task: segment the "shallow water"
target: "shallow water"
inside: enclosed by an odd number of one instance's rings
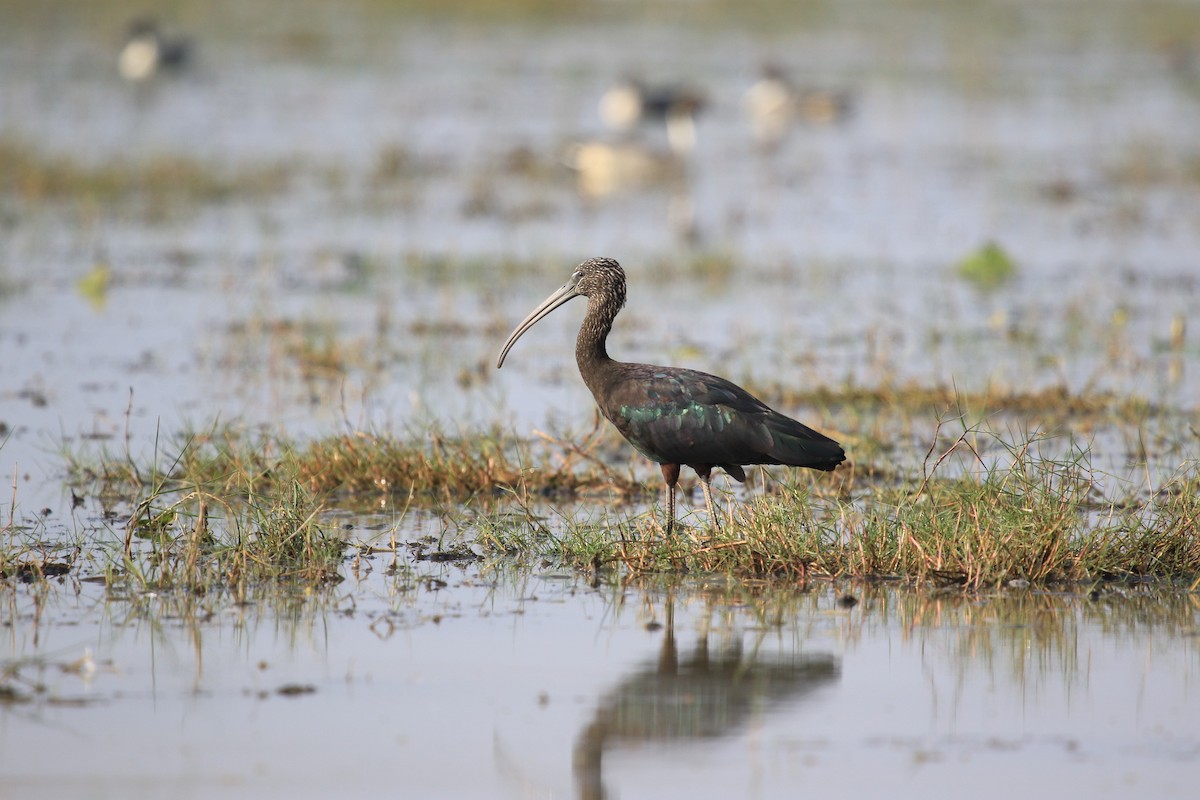
[[[519,432],[588,429],[593,407],[569,356],[581,308],[567,307],[524,338],[500,373],[492,367],[502,337],[584,257],[610,254],[626,264],[632,287],[611,346],[620,357],[685,365],[779,388],[913,382],[1030,390],[1055,385],[1141,396],[1163,411],[1134,435],[1104,427],[1062,431],[1090,443],[1097,466],[1153,483],[1194,452],[1200,357],[1193,309],[1200,307],[1199,69],[1189,33],[1200,29],[1200,13],[1186,4],[1118,2],[1074,5],[846,3],[729,19],[676,3],[617,5],[546,18],[421,16],[378,5],[179,4],[166,22],[198,39],[195,69],[136,90],[116,78],[114,49],[129,13],[120,3],[83,4],[74,15],[0,3],[0,142],[77,172],[187,158],[235,187],[212,198],[194,188],[45,194],[15,181],[0,190],[0,520],[25,540],[94,541],[124,526],[97,497],[76,506],[63,480],[66,452],[164,453],[181,431],[231,421],[305,438],[350,429],[390,431],[499,422]],[[0,701],[0,793],[12,797],[68,791],[92,795],[312,795],[355,790],[431,796],[793,796],[798,792],[1006,795],[1069,786],[1074,794],[1187,796],[1198,750],[1196,605],[1187,595],[940,597],[864,587],[608,586],[539,566],[389,566],[379,554],[327,594],[230,599],[134,596],[87,581],[87,568],[39,587],[4,583],[0,661],[14,693]],[[627,70],[703,85],[712,98],[682,180],[585,198],[562,161],[571,142],[603,138],[595,99]],[[765,57],[780,59],[799,81],[853,91],[856,112],[839,127],[797,126],[773,153],[756,147],[739,102]],[[1003,244],[1019,268],[1012,282],[984,291],[956,275],[956,262],[991,239]],[[920,463],[939,410],[900,433],[899,466]],[[829,418],[812,409],[787,409],[851,442],[870,433],[871,421]],[[357,522],[350,539],[425,533],[411,517]],[[635,142],[657,155],[666,147],[661,131],[642,131]],[[837,605],[844,591],[863,600],[851,610]]]
[[[453,566],[403,568],[387,575],[388,557],[379,556],[326,598],[252,598],[240,606],[197,598],[186,604],[152,596],[107,597],[97,585],[53,586],[39,605],[26,588],[12,602],[16,626],[5,635],[4,659],[22,696],[0,710],[0,768],[8,798],[65,790],[95,796],[207,795],[312,796],[348,791],[436,797],[794,796],[798,791],[912,797],[948,793],[968,782],[984,798],[1056,787],[1105,798],[1137,791],[1165,797],[1190,796],[1200,744],[1196,685],[1200,663],[1200,611],[1192,598],[1116,592],[1095,598],[1017,593],[968,598],[848,585],[763,591],[698,579],[678,586],[590,586],[570,574]]]

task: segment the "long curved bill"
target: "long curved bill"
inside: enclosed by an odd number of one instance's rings
[[[577,280],[574,278],[557,290],[532,311],[512,332],[503,346],[497,361],[497,369],[501,368],[507,355],[518,339],[539,321],[560,306],[579,295],[576,286]]]

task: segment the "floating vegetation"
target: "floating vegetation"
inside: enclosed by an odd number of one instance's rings
[[[1014,278],[1017,271],[1016,264],[1006,250],[997,243],[989,242],[964,258],[957,264],[957,271],[960,276],[981,289],[994,289]]]
[[[105,263],[97,263],[76,281],[76,289],[78,293],[93,309],[98,311],[103,310],[107,303],[109,289],[112,285],[113,273],[111,266]]]

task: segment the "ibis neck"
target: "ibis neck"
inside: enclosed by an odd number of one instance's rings
[[[619,308],[604,303],[601,298],[593,297],[588,300],[588,309],[577,336],[576,347],[576,356],[577,364],[585,381],[589,381],[589,376],[594,374],[612,361],[606,350],[606,338],[611,330],[613,321]]]

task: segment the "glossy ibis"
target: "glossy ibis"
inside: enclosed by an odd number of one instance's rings
[[[606,338],[626,298],[626,276],[616,260],[594,257],[578,265],[567,282],[538,306],[510,334],[499,355],[496,368],[500,368],[513,345],[531,327],[561,305],[578,296],[588,297],[587,311],[576,339],[576,360],[582,376],[603,414],[640,453],[659,464],[668,489],[667,532],[672,532],[675,514],[675,490],[682,464],[691,467],[700,478],[710,518],[717,525],[710,485],[711,470],[718,466],[738,481],[745,481],[744,465],[777,464],[831,471],[846,458],[842,447],[835,441],[794,420],[775,411],[738,386],[722,378],[694,370],[615,361],[606,352]]]

